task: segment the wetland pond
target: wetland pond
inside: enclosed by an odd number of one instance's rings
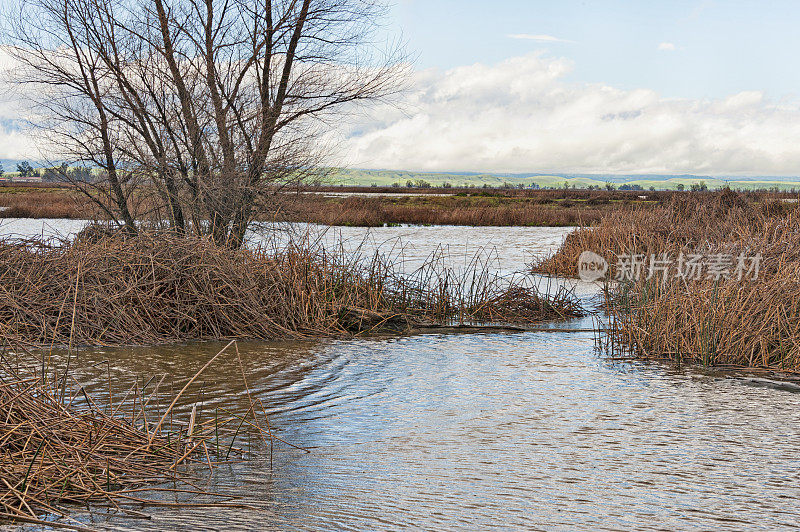
[[[307,449],[309,453],[276,442],[272,453],[254,440],[252,458],[220,467],[202,479],[203,488],[240,496],[250,509],[146,507],[151,520],[108,517],[101,511],[75,515],[90,526],[105,529],[170,530],[174,529],[341,530],[482,530],[493,528],[508,530],[725,530],[790,528],[800,524],[800,423],[800,395],[790,387],[755,386],[747,380],[703,369],[607,360],[595,352],[593,332],[486,332],[467,334],[428,334],[305,342],[240,342],[239,347],[251,394],[264,402],[273,428],[282,439]],[[491,266],[503,272],[522,270],[535,255],[554,251],[569,228],[397,227],[369,230],[346,227],[320,237],[367,250],[402,247],[404,258],[413,265],[444,244],[449,261],[458,264],[478,250],[493,250]],[[192,376],[223,344],[199,343],[152,348],[80,349],[75,377],[102,397],[110,371],[116,393],[122,393],[135,379],[164,374],[179,384]],[[235,356],[211,367],[202,377],[203,409],[243,407],[248,401]],[[56,230],[64,234],[80,228],[80,221],[11,220],[0,223],[0,233],[30,235]],[[569,281],[589,306],[598,289],[593,285]],[[591,317],[551,326],[566,329],[591,329]],[[182,404],[176,415],[187,416],[196,396]]]

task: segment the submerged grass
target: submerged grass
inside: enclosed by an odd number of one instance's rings
[[[194,407],[188,419],[176,420],[172,409],[190,386],[209,365],[231,348],[232,342],[204,365],[167,406],[159,403],[161,380],[133,387],[117,402],[109,395],[107,404],[97,404],[71,376],[68,367],[60,372],[46,358],[37,363],[34,357],[18,347],[3,352],[0,361],[0,519],[39,524],[52,528],[86,529],[85,524],[68,517],[78,504],[104,507],[131,517],[148,517],[135,508],[151,505],[184,506],[158,499],[158,494],[190,494],[195,502],[187,506],[238,506],[196,486],[186,466],[200,463],[212,469],[219,463],[243,455],[234,445],[244,423],[246,430],[256,429],[265,441],[272,435],[261,428],[258,418],[264,411],[255,408],[251,399],[251,409],[242,416],[211,416]]]
[[[649,212],[618,213],[605,218],[596,228],[583,228],[570,235],[559,252],[535,266],[538,271],[575,277],[578,255],[585,249],[605,256],[614,270],[616,256],[637,253],[646,255],[667,253],[673,260],[681,254],[691,254],[761,257],[757,276],[712,276],[705,274],[696,279],[678,277],[674,268],[666,277],[641,275],[638,279],[609,284],[604,292],[607,321],[601,322],[602,349],[640,358],[655,358],[702,364],[765,368],[800,372],[800,213],[793,203],[755,201],[750,197],[727,190],[700,200],[675,201],[667,207]]]

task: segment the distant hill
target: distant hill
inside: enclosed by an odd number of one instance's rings
[[[400,170],[372,169],[351,169],[337,168],[330,171],[326,184],[352,186],[375,186],[388,187],[394,184],[405,186],[408,181],[422,180],[433,186],[451,185],[455,187],[467,186],[482,187],[501,187],[507,183],[514,186],[549,188],[563,188],[565,184],[571,188],[605,187],[608,182],[618,188],[624,185],[632,186],[637,185],[644,189],[675,190],[682,186],[688,190],[693,184],[704,183],[710,189],[718,189],[727,185],[734,189],[747,190],[776,188],[780,190],[800,190],[800,176],[785,177],[777,176],[720,176],[649,174],[626,175],[622,174],[510,173],[436,172],[420,172]],[[6,178],[15,178],[17,166],[22,160],[0,159]],[[42,162],[31,159],[30,164],[41,171],[44,166]]]
[[[744,177],[738,176],[658,175],[582,174],[544,174],[526,173],[522,174],[494,173],[419,172],[395,170],[343,169],[337,169],[332,171],[328,180],[331,184],[339,184],[347,186],[390,186],[395,183],[405,187],[407,181],[422,180],[434,186],[449,184],[453,186],[481,186],[499,187],[506,183],[516,186],[520,185],[527,186],[537,185],[542,188],[562,188],[566,183],[569,187],[584,188],[591,186],[605,187],[606,183],[612,183],[616,187],[623,185],[638,185],[645,189],[652,187],[658,190],[675,190],[681,185],[688,189],[692,184],[705,183],[709,189],[718,189],[727,185],[732,188],[746,190],[770,188],[776,187],[781,190],[800,189],[800,177],[776,177],[772,176]]]

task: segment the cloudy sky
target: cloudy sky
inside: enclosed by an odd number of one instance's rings
[[[337,154],[332,163],[354,167],[438,171],[622,173],[687,173],[721,175],[800,175],[800,30],[800,2],[789,0],[754,1],[748,0],[558,0],[498,0],[494,2],[463,0],[396,0],[385,23],[385,39],[403,38],[414,61],[408,88],[392,105],[377,106],[336,128]],[[0,95],[0,158],[36,158],[30,137],[18,128],[19,105],[12,94]]]
[[[343,161],[354,167],[454,171],[541,172],[675,173],[775,175],[800,175],[800,69],[796,65],[800,56],[800,3],[791,1],[762,2],[729,0],[653,1],[496,1],[402,0],[393,8],[389,26],[402,34],[416,58],[414,78],[398,109],[384,106],[343,130]]]

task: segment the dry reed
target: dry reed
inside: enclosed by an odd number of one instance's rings
[[[152,505],[182,505],[152,499],[160,493],[189,493],[201,499],[190,505],[237,505],[220,501],[221,495],[210,493],[196,487],[186,466],[202,462],[210,468],[233,457],[241,457],[242,451],[234,447],[244,420],[246,430],[257,429],[266,441],[270,433],[261,429],[254,407],[243,416],[203,419],[195,407],[189,420],[175,421],[172,410],[177,401],[202,372],[231,346],[232,342],[207,363],[183,388],[166,409],[155,410],[162,378],[146,394],[140,388],[132,389],[118,402],[99,405],[72,378],[68,369],[59,372],[43,359],[41,365],[21,349],[5,350],[0,360],[0,518],[52,527],[84,530],[86,526],[68,517],[78,504],[104,507],[135,517],[148,517],[132,507]],[[13,360],[21,354],[26,362]]]
[[[345,335],[383,329],[409,328],[419,324],[457,320],[463,322],[501,315],[515,321],[533,321],[571,316],[581,311],[569,293],[544,294],[517,281],[502,278],[481,267],[459,275],[432,262],[409,275],[401,275],[392,263],[376,255],[366,260],[343,251],[333,252],[300,244],[289,244],[280,248],[223,249],[206,240],[144,232],[135,238],[118,235],[82,236],[71,242],[0,241],[0,335],[39,345],[75,343],[100,345],[160,343],[174,341],[233,338],[302,338]],[[517,299],[519,312],[486,313],[493,300],[510,310],[509,299]]]
[[[796,205],[766,198],[762,194],[748,193],[744,194],[725,189],[720,192],[699,194],[681,193],[673,195],[668,203],[662,206],[637,208],[625,211],[612,212],[603,217],[599,223],[592,227],[581,227],[569,234],[557,252],[533,265],[533,270],[538,273],[568,277],[577,277],[578,258],[583,251],[588,250],[599,254],[607,260],[611,268],[612,278],[618,256],[634,253],[645,255],[667,253],[677,256],[682,250],[708,250],[718,244],[746,240],[761,230],[766,220],[773,218],[780,218],[793,211]]]
[[[21,188],[12,192],[3,191],[0,187],[0,218],[51,218],[84,219],[90,217],[94,214],[94,210],[90,204],[75,191],[52,187],[54,188]]]
[[[355,196],[340,198],[326,198],[319,195],[307,194],[288,199],[277,217],[284,221],[309,222],[324,224],[372,227],[388,224],[492,226],[569,226],[595,223],[608,211],[628,207],[621,204],[599,204],[546,201],[535,198],[496,195],[490,196],[460,196],[440,194],[422,197],[375,197]]]
[[[800,371],[800,285],[800,214],[795,205],[739,194],[728,190],[700,198],[689,196],[676,198],[669,206],[647,212],[615,213],[606,218],[596,228],[581,229],[570,235],[559,252],[536,266],[538,271],[575,276],[578,255],[585,249],[604,255],[613,269],[617,255],[666,253],[674,260],[681,254],[760,257],[758,275],[702,275],[697,278],[678,277],[675,264],[666,276],[658,273],[649,279],[643,273],[638,279],[609,284],[604,292],[607,320],[601,320],[600,346],[615,355],[674,360],[699,364],[766,368],[784,371]]]

